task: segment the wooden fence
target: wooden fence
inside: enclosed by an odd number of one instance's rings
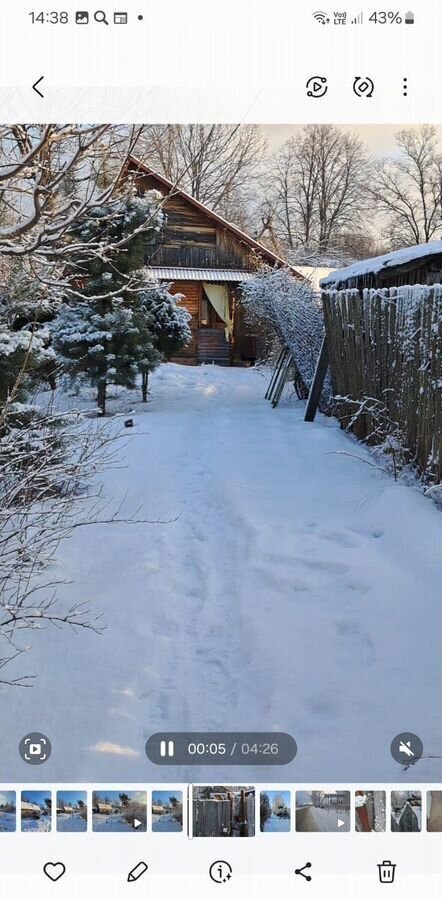
[[[211,837],[254,836],[255,830],[255,797],[254,792],[247,792],[243,790],[238,794],[228,794],[225,799],[221,798],[213,798],[205,799],[195,798],[194,803],[193,829],[195,837],[207,836]]]
[[[409,461],[415,464],[422,478],[429,483],[441,483],[442,476],[442,284],[429,287],[417,286],[383,289],[329,291],[322,295],[333,392],[337,400],[335,413],[359,438],[374,443],[381,443],[387,438],[400,443]]]

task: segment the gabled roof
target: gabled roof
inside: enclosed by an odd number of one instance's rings
[[[293,275],[302,279],[304,277],[285,261],[234,225],[183,190],[162,175],[152,169],[140,160],[131,155],[128,160],[128,168],[133,168],[155,180],[173,196],[181,198],[203,214],[229,232],[241,242],[247,245],[272,266],[281,266],[291,268]]]

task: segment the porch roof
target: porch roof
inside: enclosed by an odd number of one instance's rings
[[[236,269],[217,269],[174,267],[165,267],[147,266],[146,271],[154,278],[169,281],[182,281],[231,282],[240,282],[249,281],[255,278],[258,273],[249,271]]]

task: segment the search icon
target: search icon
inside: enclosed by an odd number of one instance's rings
[[[94,18],[96,22],[101,23],[105,23],[103,24],[109,25],[109,23],[106,17],[106,15],[105,11],[101,10],[97,10],[94,14]]]

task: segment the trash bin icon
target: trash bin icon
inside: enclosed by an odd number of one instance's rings
[[[391,863],[391,861],[385,861],[378,865],[379,873],[379,878],[381,883],[394,883],[395,875],[396,865]]]

